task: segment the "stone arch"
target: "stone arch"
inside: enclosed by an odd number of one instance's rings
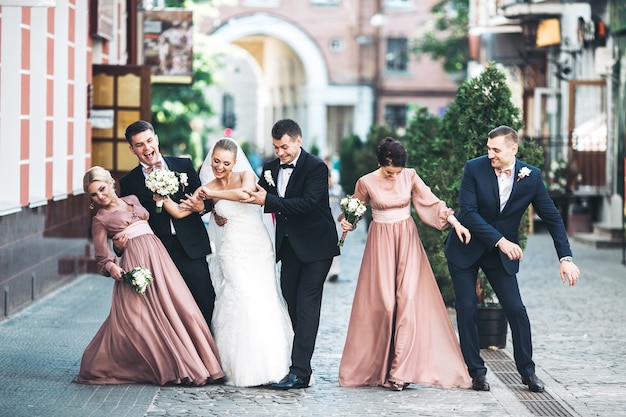
[[[219,44],[230,44],[247,37],[264,36],[278,40],[288,46],[302,63],[305,79],[300,88],[302,108],[294,109],[294,117],[302,127],[304,144],[308,148],[315,143],[321,155],[325,155],[327,147],[327,106],[340,105],[354,107],[354,115],[353,132],[364,139],[372,122],[372,109],[370,104],[373,94],[369,87],[341,85],[329,85],[327,64],[319,47],[303,30],[293,23],[267,13],[255,13],[255,14],[233,17],[209,34]],[[269,131],[274,120],[265,120],[269,126],[264,127],[265,133]]]

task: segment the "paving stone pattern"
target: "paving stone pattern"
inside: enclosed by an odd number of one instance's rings
[[[222,385],[211,385],[197,388],[142,385],[92,386],[71,383],[77,372],[82,352],[109,312],[112,280],[95,275],[86,275],[23,311],[0,323],[0,417],[170,416],[354,416],[397,415],[418,416],[535,416],[495,374],[489,374],[492,391],[484,393],[458,389],[443,389],[413,385],[403,392],[392,392],[382,388],[343,388],[338,386],[337,374],[349,317],[351,303],[365,240],[365,229],[361,227],[349,235],[342,250],[340,277],[336,282],[326,282],[319,335],[313,361],[315,383],[310,389],[282,392],[259,388],[235,388]],[[548,393],[576,416],[626,416],[626,344],[624,301],[626,294],[626,269],[621,263],[621,250],[598,250],[574,245],[575,259],[584,272],[579,285],[570,289],[558,279],[558,263],[548,234],[539,233],[530,237],[520,273],[520,286],[532,323],[538,375],[546,382]],[[510,339],[504,352],[512,358],[512,347]]]

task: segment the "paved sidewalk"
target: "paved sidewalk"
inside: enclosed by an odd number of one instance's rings
[[[353,416],[378,415],[437,416],[522,416],[563,414],[538,414],[528,407],[526,398],[537,403],[537,398],[525,391],[521,397],[493,371],[489,374],[492,391],[484,393],[458,389],[442,389],[413,385],[404,392],[392,392],[382,388],[341,388],[337,382],[338,367],[345,338],[351,303],[365,238],[364,227],[348,235],[341,261],[341,273],[338,281],[326,283],[319,336],[313,360],[315,385],[309,389],[281,392],[255,388],[241,389],[218,385],[195,388],[142,385],[107,386],[86,386],[70,382],[77,373],[82,352],[109,312],[112,281],[96,275],[86,275],[23,311],[0,323],[0,417],[169,416]],[[621,263],[621,250],[596,250],[574,244],[575,259],[584,272],[578,287],[569,288],[559,282],[556,256],[549,235],[538,234],[530,237],[520,273],[520,286],[532,322],[538,375],[547,383],[547,393],[571,416],[626,416],[626,333],[624,303],[626,292],[626,269]],[[511,341],[501,353],[511,358]]]

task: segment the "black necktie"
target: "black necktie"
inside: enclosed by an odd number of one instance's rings
[[[291,168],[293,169],[294,168],[294,164],[290,164],[292,163],[288,164],[280,164],[280,168],[282,169]]]

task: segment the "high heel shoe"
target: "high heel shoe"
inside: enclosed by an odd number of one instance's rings
[[[389,381],[390,386],[389,387],[390,390],[395,391],[403,391],[409,384],[410,383],[406,383],[402,384],[391,381]]]

